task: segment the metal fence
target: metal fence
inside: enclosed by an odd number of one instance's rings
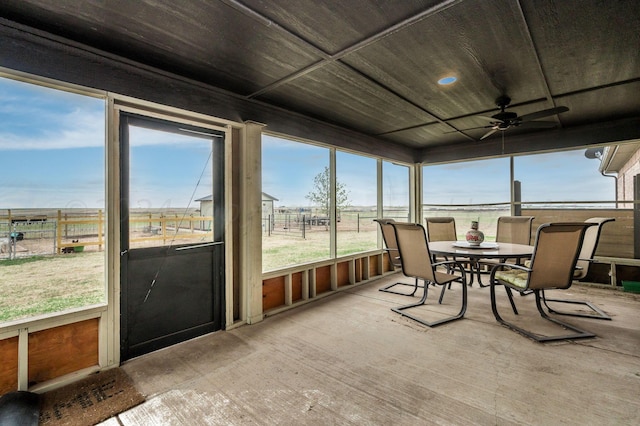
[[[34,222],[28,221],[16,221],[11,223],[7,222],[0,222],[0,259],[13,259],[44,255],[50,255],[56,253],[56,236],[57,226],[56,222],[44,221],[38,221]]]
[[[320,218],[316,217],[312,220],[311,215],[291,213],[280,214],[268,215],[262,218],[262,233],[268,236],[275,235],[284,235],[297,238],[306,238],[306,233],[317,229],[314,228],[326,229],[330,224],[328,218]]]
[[[304,239],[311,232],[324,232],[329,231],[331,225],[331,221],[329,217],[320,215],[292,213],[277,213],[262,218],[262,229],[263,235],[268,236],[278,235]],[[358,233],[375,231],[378,225],[373,221],[376,217],[375,212],[344,212],[337,216],[336,227],[339,232],[353,232]],[[401,215],[400,218],[406,221],[406,215]]]

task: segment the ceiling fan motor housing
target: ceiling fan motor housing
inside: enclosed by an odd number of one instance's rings
[[[496,105],[500,108],[500,112],[491,117],[497,120],[497,122],[493,123],[495,129],[502,130],[507,130],[510,126],[519,124],[517,120],[518,116],[517,113],[511,112],[506,112],[505,108],[509,106],[511,99],[507,96],[501,96],[496,99]]]
[[[494,118],[497,120],[504,121],[508,121],[516,119],[518,117],[517,113],[511,112],[501,112],[492,116],[492,118]]]
[[[511,102],[511,98],[507,96],[500,96],[495,101],[497,106],[502,110],[504,110]]]

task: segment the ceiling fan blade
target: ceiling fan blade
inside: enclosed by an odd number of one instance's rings
[[[453,133],[469,131],[470,130],[475,130],[480,129],[491,128],[494,126],[488,125],[486,126],[482,126],[470,128],[463,129],[450,131],[444,132],[443,134]]]
[[[519,117],[519,121],[523,122],[530,121],[556,114],[562,113],[570,110],[565,106],[561,106],[559,107],[547,109],[524,115]]]
[[[528,121],[520,124],[518,127],[535,128],[552,128],[557,126],[557,123],[552,121]]]
[[[491,122],[501,121],[493,117],[480,115],[475,115],[472,117],[477,118],[490,121]]]
[[[494,133],[498,131],[498,129],[493,129],[491,130],[481,137],[480,140],[482,140],[488,137]]]

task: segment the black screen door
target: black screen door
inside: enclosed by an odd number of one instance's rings
[[[121,156],[121,359],[125,360],[223,328],[224,311],[224,132],[215,131],[121,112],[120,128]]]

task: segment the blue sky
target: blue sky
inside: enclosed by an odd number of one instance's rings
[[[105,168],[105,100],[0,78],[0,208],[104,208]],[[197,137],[190,137],[132,127],[130,132],[132,181],[131,207],[184,207],[195,199],[211,194],[210,158],[211,142]]]
[[[514,178],[521,182],[522,202],[569,201],[613,201],[615,197],[615,187],[613,179],[602,176],[598,170],[599,160],[587,159],[584,155],[584,149],[570,151],[514,157]],[[426,167],[423,173],[425,184],[424,201],[434,204],[471,204],[508,202],[510,195],[509,181],[510,175],[509,158],[501,158]]]
[[[130,127],[131,160],[130,204],[131,208],[168,208],[197,207],[200,205],[195,200],[212,194],[211,176],[211,141],[195,137],[191,137],[135,127]]]
[[[583,149],[564,152],[516,157],[514,163],[515,179],[522,181],[522,201],[593,201],[614,200],[614,179],[604,177],[598,172],[599,161],[585,158]],[[471,204],[508,202],[510,195],[509,183],[510,175],[509,158],[500,158],[425,167],[423,171],[424,190],[423,197],[426,204]],[[305,196],[313,189],[313,177],[329,164],[329,153],[328,149],[285,140],[266,135],[263,139],[263,191],[279,199],[276,205],[293,206],[309,206]],[[338,153],[337,158],[338,181],[346,185],[349,190],[352,205],[371,205],[375,203],[375,161],[369,157]],[[385,162],[383,186],[385,205],[390,206],[406,205],[408,198],[407,191],[398,191],[408,179],[405,168]]]
[[[262,187],[264,192],[278,199],[277,206],[283,205],[292,206],[304,206],[308,205],[305,197],[312,188],[313,180],[315,176],[329,166],[329,155],[327,149],[305,144],[294,143],[278,138],[267,136],[263,138],[262,155],[263,167],[262,176]]]
[[[290,141],[265,134],[263,138],[262,156],[263,162],[262,185],[263,191],[278,199],[277,206],[312,206],[306,196],[314,190],[314,177],[329,166],[329,149]],[[338,152],[336,158],[337,180],[346,187],[349,192],[350,206],[371,206],[377,203],[376,159],[344,152]],[[383,171],[384,205],[404,206],[408,204],[408,168],[385,161]]]
[[[104,208],[105,100],[65,92],[0,78],[0,208]],[[133,182],[132,207],[185,207],[190,201],[211,194],[210,174],[200,175],[207,167],[210,143],[198,138],[186,137],[142,129],[131,129]],[[583,149],[561,153],[515,157],[515,178],[522,181],[523,201],[582,200],[614,200],[614,179],[602,177],[598,171],[599,160],[585,159]],[[313,178],[329,165],[329,149],[266,135],[263,144],[263,191],[279,199],[277,206],[311,206],[306,197],[313,188]],[[494,159],[428,167],[424,169],[425,202],[435,204],[455,204],[509,201],[509,159]],[[337,157],[338,181],[347,187],[351,206],[374,206],[376,199],[375,159],[338,151]],[[408,203],[407,168],[384,161],[384,205],[401,206]]]
[[[102,100],[0,78],[0,208],[69,207],[96,207],[104,205],[104,134],[105,111]]]

